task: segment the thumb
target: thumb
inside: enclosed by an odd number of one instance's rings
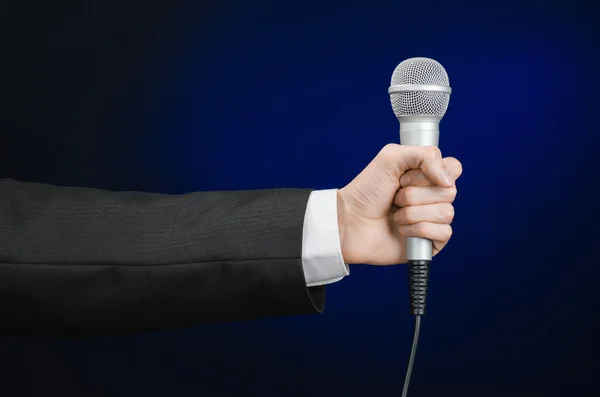
[[[381,150],[379,154],[387,169],[397,175],[398,179],[406,172],[412,169],[420,169],[427,178],[434,183],[446,187],[452,187],[455,183],[455,179],[450,172],[443,160],[441,152],[437,147],[431,146],[410,146],[394,144],[388,144]]]

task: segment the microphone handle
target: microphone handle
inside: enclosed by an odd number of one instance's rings
[[[418,146],[434,146],[438,147],[439,137],[439,127],[440,117],[424,116],[404,116],[399,118],[400,122],[400,141],[401,145]],[[431,261],[432,257],[432,241],[426,239],[414,237],[408,237],[406,243],[407,257],[408,261]]]

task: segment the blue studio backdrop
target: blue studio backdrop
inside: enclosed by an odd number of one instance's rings
[[[391,73],[402,59],[419,56],[435,58],[447,69],[454,92],[441,126],[440,146],[444,155],[457,157],[465,166],[455,206],[454,237],[433,264],[428,313],[424,318],[410,395],[415,396],[595,396],[600,389],[596,382],[600,350],[598,232],[597,160],[598,66],[596,9],[593,2],[505,1],[238,1],[160,1],[114,0],[4,2],[1,17],[0,129],[0,177],[54,184],[178,194],[191,191],[296,187],[321,189],[344,187],[387,143],[400,141],[387,92]],[[35,340],[12,337],[0,338],[1,395],[28,396],[52,392],[81,396],[219,396],[240,395],[287,396],[400,396],[412,337],[413,320],[408,311],[407,278],[405,266],[379,268],[356,265],[346,279],[329,287],[325,314],[216,325],[122,337],[81,340]]]

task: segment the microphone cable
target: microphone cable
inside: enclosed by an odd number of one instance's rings
[[[418,343],[421,321],[421,316],[425,314],[427,293],[428,288],[430,260],[412,260],[408,261],[409,279],[409,292],[410,296],[411,312],[415,317],[414,334],[412,346],[403,389],[402,397],[407,397],[410,381],[415,359]]]

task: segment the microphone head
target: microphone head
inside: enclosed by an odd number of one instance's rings
[[[448,76],[443,66],[433,59],[419,57],[405,60],[396,67],[393,73],[389,90],[390,98],[393,110],[397,118],[408,116],[433,116],[442,118],[447,110],[451,91]]]

